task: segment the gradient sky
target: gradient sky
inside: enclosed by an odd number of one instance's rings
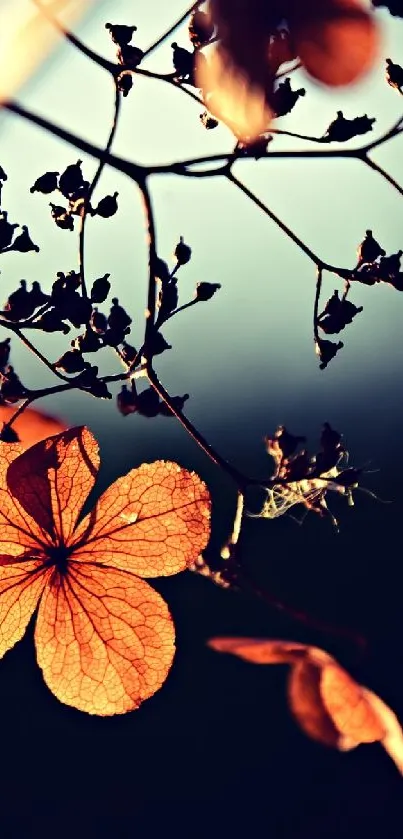
[[[168,261],[180,234],[193,248],[192,260],[179,274],[180,303],[190,300],[197,280],[222,283],[221,291],[209,302],[182,314],[162,331],[174,348],[158,359],[157,369],[171,393],[191,393],[187,413],[227,456],[238,461],[251,456],[256,467],[263,456],[261,438],[281,422],[315,436],[324,417],[343,429],[364,457],[371,448],[371,435],[380,434],[379,425],[401,416],[397,384],[401,361],[403,296],[389,287],[355,287],[350,298],[365,310],[343,334],[345,348],[324,372],[319,370],[313,347],[312,316],[316,270],[303,253],[233,185],[217,179],[191,180],[168,175],[153,179],[151,186],[158,228],[158,253]],[[359,161],[240,161],[234,171],[316,252],[331,263],[351,266],[364,231],[369,226],[389,253],[402,246],[399,195]],[[30,195],[29,186],[45,169],[62,169],[83,154],[14,116],[1,115],[1,163],[10,177],[3,190],[3,205],[12,220],[28,224],[33,240],[41,245],[40,255],[7,254],[3,257],[2,290],[4,299],[22,277],[39,280],[48,291],[57,270],[77,268],[77,234],[57,229],[49,217],[48,196]],[[224,125],[208,133],[199,122],[200,105],[164,83],[137,77],[124,107],[113,151],[142,163],[166,162],[232,149],[233,137]],[[103,175],[95,197],[119,190],[119,211],[114,218],[89,220],[86,263],[89,279],[111,272],[114,292],[134,317],[133,344],[141,340],[147,276],[145,232],[139,193],[126,177],[107,169]],[[113,90],[109,76],[66,43],[62,43],[17,98],[25,105],[99,144],[107,140],[113,105]],[[400,114],[403,100],[384,81],[384,57],[403,63],[402,39],[403,23],[378,13],[383,39],[379,64],[363,82],[351,88],[331,91],[313,84],[300,71],[293,76],[293,86],[306,85],[307,93],[290,115],[275,124],[297,132],[321,135],[340,107],[348,118],[365,113],[377,119],[372,136],[379,136]],[[43,408],[63,414],[70,422],[88,422],[102,438],[113,428],[138,460],[137,446],[154,457],[161,442],[170,449],[183,436],[172,419],[149,423],[133,416],[123,419],[112,404],[76,394],[44,400]],[[184,3],[155,0],[134,5],[128,0],[114,1],[112,22],[137,24],[136,43],[144,47],[184,11]],[[110,4],[100,0],[76,31],[85,42],[107,57],[114,58],[114,47],[103,25],[111,17]],[[12,352],[16,370],[33,386],[49,382],[48,373],[17,346]],[[399,138],[376,151],[376,159],[399,179],[403,177]],[[171,37],[143,66],[162,72],[171,71]],[[38,342],[55,359],[64,350],[67,340],[46,336]],[[312,148],[298,139],[276,138],[272,149]],[[341,282],[327,274],[324,281],[323,302]],[[185,26],[174,35],[182,46],[189,46]],[[84,156],[84,174],[90,178],[96,163]],[[107,373],[116,370],[113,354],[104,356]],[[361,449],[362,425],[367,439]],[[247,456],[238,443],[243,439]]]

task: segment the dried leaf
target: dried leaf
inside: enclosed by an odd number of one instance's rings
[[[209,534],[210,503],[207,488],[195,473],[190,473],[172,462],[157,461],[152,464],[144,464],[116,481],[103,495],[91,514],[87,516],[79,526],[74,537],[75,555],[82,561],[103,563],[112,567],[126,569],[142,577],[166,576],[177,573],[193,563],[206,545]]]
[[[320,691],[322,668],[308,660],[302,660],[291,669],[288,686],[288,698],[291,711],[304,733],[325,745],[342,750],[356,746],[355,741],[348,746],[348,741],[340,735],[324,705],[321,700]]]
[[[399,770],[403,775],[403,731],[394,713],[378,696],[357,683],[329,654],[318,648],[288,641],[250,638],[220,637],[211,639],[207,644],[217,652],[228,652],[255,663],[287,663],[291,665],[288,687],[288,698],[291,711],[304,733],[323,744],[345,752],[363,743],[381,742]]]
[[[306,656],[307,649],[306,645],[287,641],[277,640],[270,640],[255,638],[243,637],[218,637],[209,640],[208,645],[214,650],[219,652],[230,653],[250,662],[258,664],[286,664],[296,662],[302,657]]]
[[[362,688],[335,662],[323,667],[320,686],[320,694],[324,705],[339,732],[357,743],[375,742],[382,739],[385,733],[384,728],[378,716],[365,699]]]
[[[382,724],[385,732],[381,742],[384,748],[394,762],[400,773],[403,774],[403,733],[399,721],[394,713],[376,694],[365,688],[361,688],[364,696],[378,717]]]

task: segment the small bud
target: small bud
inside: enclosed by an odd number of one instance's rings
[[[69,334],[70,328],[62,319],[53,307],[41,316],[36,322],[36,327],[50,333],[60,331],[65,334]]]
[[[151,418],[156,417],[160,411],[160,402],[159,397],[155,390],[151,387],[142,391],[137,397],[137,409],[140,414],[146,417]]]
[[[26,225],[22,225],[22,233],[17,236],[12,243],[9,250],[12,250],[24,253],[32,251],[39,252],[40,248],[34,243],[30,237],[28,229]]]
[[[83,353],[87,353],[96,352],[103,346],[102,342],[96,333],[89,327],[88,327],[84,333],[80,335],[72,342],[72,346],[76,349]]]
[[[17,443],[21,441],[17,433],[14,429],[14,427],[6,423],[4,423],[2,428],[0,432],[0,441],[8,443]]]
[[[105,27],[109,32],[114,43],[119,46],[123,46],[128,44],[132,39],[134,32],[137,31],[137,27],[135,25],[131,26],[106,23]]]
[[[108,324],[110,329],[120,331],[118,330],[123,330],[131,324],[132,320],[123,307],[119,305],[119,302],[117,298],[112,298],[112,305],[108,319]]]
[[[59,189],[64,196],[68,198],[82,186],[84,182],[83,175],[81,169],[82,160],[78,160],[76,164],[69,165],[61,175],[59,181]]]
[[[26,394],[26,390],[13,368],[10,364],[0,376],[0,395],[4,401],[12,404],[23,399]]]
[[[162,334],[158,331],[154,331],[151,335],[148,341],[144,351],[144,355],[150,358],[156,355],[162,354],[165,351],[172,348],[166,341]]]
[[[204,282],[197,283],[196,289],[195,296],[198,301],[207,301],[213,297],[217,290],[221,288],[221,284]]]
[[[185,402],[189,399],[189,394],[184,394],[183,396],[179,396],[171,397],[170,401],[174,409],[175,409],[181,412],[183,410]],[[160,404],[160,414],[169,417],[175,416],[170,407],[163,401]]]
[[[95,280],[92,286],[91,293],[91,302],[97,304],[103,303],[107,299],[111,286],[109,280],[110,274],[108,273],[102,277]]]
[[[122,45],[117,52],[117,58],[119,63],[123,66],[130,69],[135,69],[141,62],[145,53],[139,48],[135,46],[131,45]]]
[[[116,80],[118,90],[122,93],[123,97],[127,97],[133,85],[133,74],[128,71],[124,71],[120,73]]]
[[[82,372],[85,368],[85,363],[80,352],[76,348],[66,352],[54,365],[55,367],[64,371],[65,373],[70,374]]]
[[[39,192],[45,194],[49,194],[57,189],[59,172],[47,172],[38,178],[30,189],[30,193]]]
[[[7,365],[9,360],[11,346],[10,348],[10,338],[6,338],[4,341],[0,342],[0,371],[2,372]]]
[[[174,253],[175,256],[179,265],[183,265],[189,262],[191,257],[192,252],[190,247],[185,243],[183,238],[181,235],[179,243],[176,246]]]
[[[200,120],[202,124],[207,130],[211,130],[217,127],[219,123],[218,124],[218,120],[213,117],[206,111],[204,111],[204,112],[200,114]]]
[[[135,390],[128,390],[127,385],[123,385],[120,392],[117,396],[117,405],[118,409],[123,416],[126,416],[132,413],[136,413],[138,409],[137,408],[137,394]]]
[[[77,383],[82,388],[88,391],[92,395],[97,398],[111,399],[112,395],[108,389],[106,383],[102,381],[98,378],[98,367],[87,364],[87,365],[83,372],[78,375],[73,381]]]
[[[123,360],[129,365],[133,363],[137,356],[137,350],[132,346],[125,342],[123,342],[123,347],[121,352]]]
[[[106,316],[102,313],[99,312],[97,308],[94,308],[90,320],[90,325],[93,331],[99,335],[103,335],[107,330],[108,325]]]
[[[112,195],[109,195],[100,200],[96,208],[92,211],[92,215],[98,215],[104,218],[108,218],[114,215],[117,211],[118,207],[117,200],[118,192],[116,192]]]

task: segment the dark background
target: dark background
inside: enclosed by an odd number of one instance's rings
[[[247,474],[264,475],[269,467],[262,439],[283,421],[292,432],[306,435],[313,452],[325,419],[344,434],[353,465],[366,467],[363,483],[389,505],[357,493],[355,509],[330,498],[340,522],[340,534],[311,514],[301,528],[287,516],[274,522],[246,519],[241,541],[242,555],[251,575],[271,593],[322,620],[366,636],[366,649],[359,652],[352,642],[302,626],[245,595],[224,591],[190,572],[154,584],[170,604],[177,629],[178,650],[170,676],[161,691],[134,713],[110,719],[93,718],[59,704],[45,686],[34,658],[33,622],[24,638],[0,664],[0,829],[2,837],[77,837],[220,836],[287,837],[396,836],[400,832],[402,785],[394,765],[377,744],[339,755],[306,739],[290,716],[286,702],[286,667],[257,667],[208,650],[206,640],[220,634],[287,638],[321,645],[403,717],[401,528],[402,522],[402,299],[399,293],[384,287],[354,289],[352,299],[365,310],[346,334],[345,347],[326,372],[319,370],[312,343],[313,266],[275,227],[229,185],[211,181],[182,181],[167,177],[152,183],[160,255],[167,260],[180,234],[193,246],[193,257],[180,279],[181,302],[187,302],[200,279],[223,283],[220,293],[209,303],[185,313],[163,331],[173,350],[159,359],[158,372],[171,393],[190,392],[188,415],[220,453]],[[353,265],[357,245],[369,225],[390,253],[402,246],[401,211],[397,194],[356,162],[260,163],[241,163],[238,172],[323,258],[341,265]],[[119,417],[114,405],[71,394],[42,404],[72,424],[87,422],[100,442],[103,461],[99,490],[140,462],[167,457],[197,471],[207,482],[213,498],[212,546],[218,550],[230,531],[236,497],[234,486],[197,448],[173,418]],[[2,275],[4,298],[24,275],[49,289],[56,270],[69,270],[77,264],[77,238],[50,225],[46,198],[29,196],[28,187],[44,169],[60,169],[77,158],[76,151],[5,114],[0,122],[1,162],[9,175],[3,203],[11,218],[27,222],[42,251],[38,256],[10,254]],[[232,138],[223,126],[207,135],[200,126],[197,107],[163,85],[138,81],[125,106],[115,149],[141,162],[170,160],[231,149]],[[99,188],[99,196],[119,188],[120,212],[109,222],[89,225],[87,268],[90,278],[110,270],[120,298],[134,316],[133,343],[142,336],[146,278],[146,251],[140,201],[133,185],[107,171]],[[25,104],[99,143],[107,135],[111,101],[109,79],[66,46],[62,47],[18,96]],[[388,54],[401,61],[401,24],[379,15],[385,38],[378,68],[357,89],[333,93],[311,86],[293,122],[283,124],[300,132],[321,133],[342,104],[350,117],[366,111],[377,116],[379,135],[398,117],[401,100],[384,82],[381,58]],[[182,11],[182,4],[155,2],[135,8],[135,21],[146,44]],[[77,31],[89,44],[112,57],[103,27],[112,5],[101,1]],[[21,377],[35,387],[50,382],[35,362],[15,346],[12,359]],[[402,168],[399,140],[378,151],[378,158],[398,179]],[[169,43],[147,65],[159,71],[171,69]],[[41,345],[52,359],[66,349],[66,341],[49,337]],[[116,22],[132,22],[130,2],[112,4]],[[332,293],[336,278],[325,277],[324,300]],[[85,173],[90,176],[95,163],[85,158]],[[106,357],[107,371],[115,371],[113,358]],[[186,47],[184,30],[176,38]]]

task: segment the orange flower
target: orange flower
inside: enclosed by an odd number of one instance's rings
[[[321,649],[296,642],[253,638],[220,637],[209,640],[209,646],[218,652],[231,653],[246,661],[258,664],[290,664],[291,670],[288,685],[288,698],[291,711],[302,729],[307,735],[325,745],[344,751],[350,750],[363,743],[380,742],[394,761],[399,771],[403,774],[403,731],[393,711],[375,694],[353,680],[334,658]]]
[[[311,76],[327,85],[336,86],[352,83],[372,67],[378,48],[378,34],[374,19],[364,7],[362,0],[264,0],[210,0],[210,15],[216,27],[219,45],[207,60],[199,62],[199,83],[208,109],[228,124],[240,139],[252,140],[268,129],[274,90],[275,76],[280,65],[298,56]]]
[[[208,491],[198,476],[183,469],[174,463],[161,461],[143,465],[117,480],[102,496],[90,514],[78,522],[84,503],[94,485],[99,466],[98,445],[87,428],[74,428],[41,442],[24,452],[18,444],[0,444],[0,656],[10,649],[23,635],[31,617],[38,606],[35,636],[37,659],[47,685],[62,702],[92,714],[107,715],[126,712],[137,707],[157,690],[166,679],[174,654],[174,627],[166,604],[160,595],[140,578],[175,574],[194,562],[208,540],[210,504]]]

